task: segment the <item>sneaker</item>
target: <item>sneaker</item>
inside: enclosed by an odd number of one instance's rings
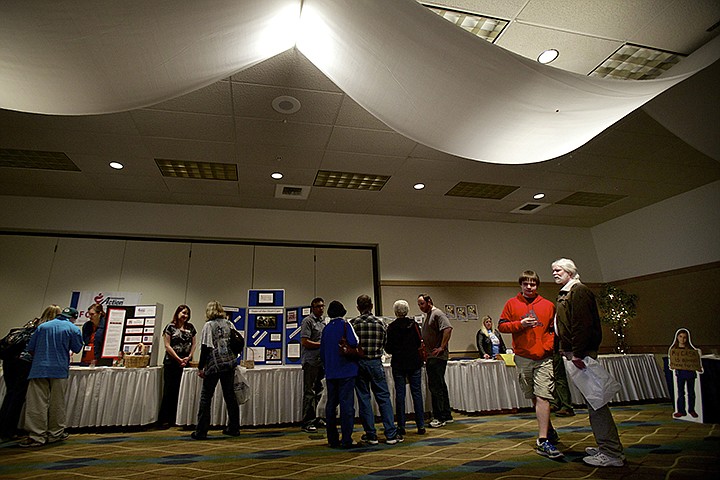
[[[419,427],[417,430],[417,434],[420,435],[425,435],[426,433],[426,429],[423,427]]]
[[[391,445],[397,444],[398,443],[402,443],[404,440],[404,436],[398,433],[394,437],[386,439],[386,444]]]
[[[225,435],[232,436],[236,437],[241,435],[240,429],[236,430],[225,429],[221,432]]]
[[[561,452],[553,445],[547,440],[546,440],[541,443],[537,439],[536,443],[536,447],[535,451],[540,455],[545,456],[552,459],[561,458],[565,455]]]
[[[599,450],[597,447],[586,447],[585,449],[585,453],[590,456],[594,456],[601,452]],[[620,454],[619,458],[624,461],[626,457],[625,456],[624,454]]]
[[[454,423],[454,419],[452,417],[450,418],[449,418],[444,421],[446,424],[450,424]]]
[[[18,442],[19,446],[24,448],[31,447],[39,447],[45,445],[45,443],[33,439],[29,437],[28,437]]]
[[[575,416],[575,414],[574,410],[570,409],[560,409],[555,412],[556,417],[570,417]]]
[[[433,419],[430,423],[429,426],[432,428],[438,428],[443,427],[447,424],[446,423],[445,421],[441,421],[437,419]]]
[[[376,435],[369,434],[365,433],[367,434],[362,435],[361,440],[365,443],[366,443],[370,445],[378,445],[379,443],[378,439]]]
[[[302,426],[301,430],[308,433],[317,433],[317,427],[311,424],[307,424]]]
[[[690,411],[689,414],[694,418],[698,418],[698,414],[694,411]]]
[[[69,434],[66,432],[64,432],[59,435],[54,437],[55,436],[49,436],[47,440],[47,444],[63,441],[69,438]]]
[[[687,415],[683,412],[677,412],[673,414],[674,419],[675,418],[680,418]]]
[[[552,445],[556,445],[558,444],[560,439],[559,436],[558,432],[553,428],[548,433],[547,439]]]
[[[197,440],[207,440],[207,434],[203,434],[196,432],[192,432],[190,436],[191,436],[192,439]]]
[[[326,422],[325,420],[321,418],[317,418],[314,423],[317,428],[325,428],[326,426]]]
[[[586,464],[594,466],[603,467],[607,467],[611,466],[616,467],[622,467],[624,464],[623,460],[620,458],[609,457],[603,453],[599,452],[597,454],[589,456],[584,457],[583,460]]]

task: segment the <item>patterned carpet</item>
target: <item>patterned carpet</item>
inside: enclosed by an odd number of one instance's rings
[[[612,408],[626,451],[626,467],[598,469],[584,465],[581,460],[584,448],[593,444],[586,411],[579,409],[576,417],[552,419],[561,436],[560,448],[566,455],[564,459],[552,460],[536,455],[532,449],[537,423],[532,412],[496,415],[466,415],[455,412],[455,423],[420,436],[410,427],[404,443],[392,446],[383,444],[349,450],[338,450],[327,447],[323,434],[310,435],[293,426],[244,429],[240,437],[226,437],[218,430],[211,431],[208,441],[196,441],[189,438],[189,432],[178,428],[104,433],[73,433],[66,442],[33,449],[19,448],[15,442],[0,443],[0,479],[54,479],[73,478],[96,479],[226,479],[230,478],[289,479],[502,479],[599,479],[666,480],[720,478],[720,430],[718,424],[698,424],[671,419],[672,408],[669,403],[621,406]],[[356,425],[355,440],[362,434]]]

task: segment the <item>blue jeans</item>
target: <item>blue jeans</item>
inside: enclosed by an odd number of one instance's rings
[[[355,377],[346,377],[348,378],[330,379],[326,379],[327,391],[327,399],[325,412],[327,437],[330,446],[340,446],[340,440],[338,436],[336,411],[339,404],[340,409],[340,422],[342,437],[342,445],[347,446],[351,445],[355,414],[353,392],[355,385]]]
[[[426,365],[426,369],[428,380],[428,385],[431,395],[433,417],[440,421],[450,420],[452,418],[450,406],[448,389],[444,378],[447,364],[446,360],[435,358],[428,358]]]
[[[422,367],[414,371],[392,370],[393,377],[395,385],[395,396],[396,416],[397,428],[405,429],[406,425],[405,404],[406,392],[406,380],[408,380],[413,401],[416,425],[418,429],[424,428],[424,409],[422,391]]]
[[[394,423],[391,400],[383,366],[380,359],[362,359],[358,361],[359,371],[356,380],[355,389],[358,400],[359,416],[365,431],[369,436],[377,436],[374,414],[371,402],[371,389],[377,403],[384,428],[386,438],[392,438],[396,436],[397,430]]]

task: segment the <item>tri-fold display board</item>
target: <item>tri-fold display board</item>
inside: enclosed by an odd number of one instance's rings
[[[253,361],[259,365],[283,365],[283,344],[285,304],[284,306],[285,294],[283,289],[277,290],[249,290],[248,296],[246,350],[245,358]]]

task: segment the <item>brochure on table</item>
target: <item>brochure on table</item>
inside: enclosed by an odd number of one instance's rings
[[[301,364],[301,328],[303,319],[311,314],[311,306],[302,306],[300,307],[290,307],[286,308],[285,334],[285,351],[284,362],[288,365]]]
[[[160,345],[162,333],[162,303],[152,305],[124,305],[108,306],[106,316],[106,327],[100,363],[102,365],[110,365],[118,357],[120,351],[125,355],[131,354],[140,343],[147,347],[151,366],[158,365],[159,352],[164,352],[164,348]]]
[[[285,292],[281,289],[267,289],[265,290],[249,290],[247,313],[246,359],[253,360],[258,365],[281,365],[283,361],[283,343],[285,306],[284,302]]]

